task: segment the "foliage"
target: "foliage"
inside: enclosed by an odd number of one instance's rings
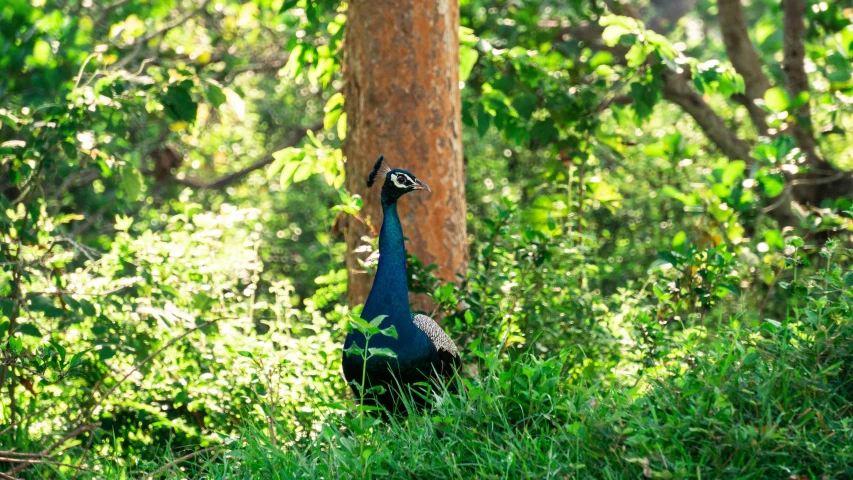
[[[465,361],[467,394],[442,394],[433,410],[386,424],[355,407],[340,374],[340,344],[354,314],[346,304],[345,246],[336,226],[368,201],[345,191],[341,147],[347,124],[341,74],[347,4],[326,0],[80,2],[9,0],[0,8],[0,241],[0,472],[32,477],[173,475],[177,468],[209,477],[545,477],[844,477],[851,474],[851,293],[851,202],[843,195],[791,208],[796,221],[786,225],[777,216],[792,197],[829,191],[796,129],[809,133],[832,175],[843,174],[853,156],[853,17],[840,1],[808,4],[803,47],[810,92],[789,92],[784,60],[784,13],[777,2],[755,0],[744,11],[768,87],[751,103],[743,101],[755,85],[728,57],[716,2],[702,0],[673,20],[660,2],[461,0],[460,48],[470,266],[456,284],[435,278],[435,268],[410,257],[411,289],[430,296]],[[703,122],[718,117],[723,143]],[[355,325],[373,336],[375,326],[358,318]],[[702,117],[688,106],[707,106]]]
[[[481,356],[489,367],[466,382],[467,394],[459,396],[444,393],[434,410],[401,423],[378,423],[364,430],[358,416],[331,417],[306,447],[276,448],[257,432],[248,432],[231,449],[185,471],[210,478],[254,477],[291,478],[408,476],[453,478],[474,477],[487,478],[569,476],[597,478],[817,478],[850,475],[853,433],[849,420],[851,400],[851,313],[846,300],[853,292],[841,276],[840,268],[832,267],[800,280],[804,286],[795,297],[799,306],[782,322],[770,321],[755,325],[735,321],[730,325],[696,330],[681,347],[687,357],[639,385],[611,385],[588,379],[568,383],[565,372],[570,351],[545,359],[528,352],[507,363],[492,355]]]

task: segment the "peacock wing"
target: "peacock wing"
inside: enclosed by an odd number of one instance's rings
[[[432,343],[436,350],[436,357],[435,367],[442,376],[447,376],[452,375],[454,367],[458,369],[461,365],[461,361],[458,350],[454,342],[446,333],[441,326],[428,316],[421,314],[415,314],[413,317],[413,322],[419,329],[425,333]]]

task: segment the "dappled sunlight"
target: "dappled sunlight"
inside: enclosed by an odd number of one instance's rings
[[[192,0],[106,1],[6,0],[0,8],[0,326],[0,478],[847,478],[853,476],[853,173],[853,11],[842,2],[791,0],[642,1],[440,0],[437,9],[416,0]]]

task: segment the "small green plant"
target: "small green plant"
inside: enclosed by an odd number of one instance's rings
[[[377,335],[382,335],[397,339],[398,335],[395,327],[391,326],[384,329],[380,329],[381,324],[388,315],[380,315],[369,321],[369,322],[356,315],[350,315],[350,325],[353,330],[361,332],[365,338],[364,348],[360,347],[354,343],[343,352],[348,356],[360,356],[362,359],[362,374],[360,383],[354,381],[353,385],[359,392],[359,400],[364,399],[366,394],[381,394],[385,392],[385,387],[381,385],[373,385],[366,388],[366,379],[368,363],[371,359],[381,357],[396,358],[397,356],[394,351],[388,348],[373,348],[369,347],[370,339]],[[366,408],[362,406],[359,408]]]

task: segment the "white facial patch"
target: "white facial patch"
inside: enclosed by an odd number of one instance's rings
[[[409,177],[404,174],[398,173],[391,175],[391,179],[394,185],[398,188],[402,189],[406,189],[410,188],[414,185],[414,181]]]

